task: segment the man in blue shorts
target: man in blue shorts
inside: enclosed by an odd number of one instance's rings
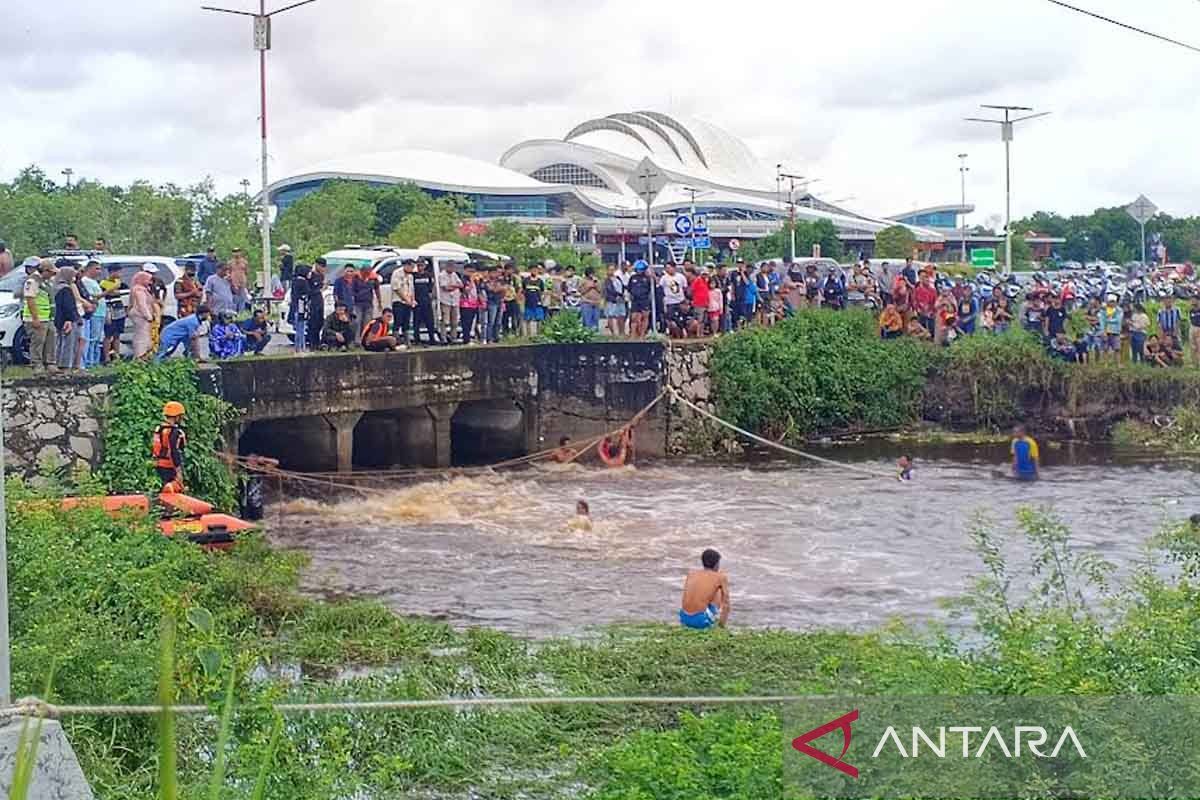
[[[1019,425],[1014,428],[1011,449],[1013,459],[1012,464],[1013,477],[1018,480],[1025,481],[1035,481],[1039,478],[1040,458],[1039,448],[1035,440],[1029,436],[1024,426]]]
[[[690,571],[686,579],[679,614],[680,623],[689,628],[702,630],[710,628],[715,624],[725,627],[730,611],[730,593],[728,576],[719,567],[721,555],[715,550],[710,548],[703,551],[701,558],[702,569]]]

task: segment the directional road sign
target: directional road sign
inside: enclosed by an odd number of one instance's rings
[[[689,236],[693,231],[693,221],[691,216],[687,214],[677,215],[674,221],[674,228],[677,234],[681,236]]]
[[[650,202],[669,182],[667,176],[648,158],[644,158],[633,171],[626,184],[632,189],[645,201]]]
[[[692,230],[695,235],[706,235],[708,232],[707,220],[706,215],[697,213],[697,214],[692,215]]]
[[[994,248],[980,248],[971,250],[971,262],[974,267],[995,267],[996,261],[996,252]]]
[[[1149,200],[1144,195],[1140,195],[1136,201],[1130,205],[1126,207],[1127,212],[1138,222],[1143,225],[1152,219],[1154,215],[1158,212],[1158,208]]]
[[[711,246],[711,239],[707,236],[702,236],[696,235],[693,240],[689,240],[689,244],[696,249],[709,249]]]

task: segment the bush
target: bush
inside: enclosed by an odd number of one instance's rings
[[[548,343],[585,343],[593,341],[597,336],[596,332],[584,325],[580,313],[572,310],[561,310],[541,325],[536,341]]]
[[[813,310],[797,314],[770,328],[750,328],[719,340],[714,349],[712,371],[721,416],[765,436],[795,440],[817,431],[842,428],[895,426],[915,420],[924,377],[936,354],[931,347],[906,339],[883,342],[879,337],[874,316],[862,311]]]
[[[236,418],[236,410],[219,398],[202,392],[198,383],[195,363],[187,359],[169,359],[161,363],[131,362],[118,367],[116,382],[110,394],[109,412],[105,421],[103,462],[99,474],[112,492],[155,493],[160,487],[150,455],[152,432],[162,420],[162,406],[171,399],[183,403],[187,411],[183,425],[187,438],[185,458],[185,483],[188,493],[212,503],[219,509],[233,509],[236,505],[236,487],[230,468],[217,455],[224,450],[223,429]]]

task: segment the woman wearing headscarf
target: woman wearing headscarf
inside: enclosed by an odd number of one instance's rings
[[[59,267],[51,285],[51,291],[54,307],[54,322],[56,329],[56,361],[59,369],[74,369],[76,361],[77,340],[77,329],[80,324],[79,299],[74,285],[76,272],[72,267]]]
[[[133,357],[138,360],[153,354],[151,329],[156,313],[156,302],[150,290],[151,276],[142,270],[133,276],[130,298],[130,306],[127,316],[132,325],[132,341]]]

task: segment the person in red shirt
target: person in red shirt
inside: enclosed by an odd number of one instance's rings
[[[913,293],[913,305],[920,323],[933,335],[935,331],[935,309],[938,298],[938,293],[931,275],[925,273]]]
[[[710,288],[708,284],[708,278],[701,270],[697,270],[695,276],[690,285],[691,300],[692,306],[698,313],[702,329],[706,322],[708,314]],[[708,331],[708,333],[716,333],[716,331]]]

